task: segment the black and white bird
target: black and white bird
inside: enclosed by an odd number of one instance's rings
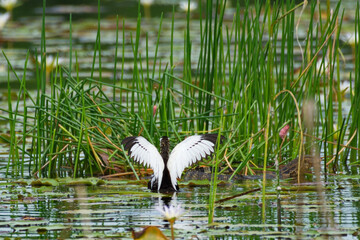
[[[214,153],[217,140],[218,134],[206,134],[202,135],[195,135],[188,137],[177,145],[175,147],[169,155],[169,150],[170,146],[168,137],[165,136],[161,138],[160,149],[160,154],[156,147],[143,137],[139,136],[133,136],[125,138],[122,142],[124,149],[128,151],[128,155],[135,161],[147,167],[150,167],[153,171],[152,177],[148,184],[148,188],[153,191],[168,192],[178,191],[179,189],[177,182],[177,178],[180,178],[184,169],[196,162],[206,158]],[[222,135],[220,138],[220,143],[225,139]]]

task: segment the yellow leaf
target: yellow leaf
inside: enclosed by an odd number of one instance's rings
[[[160,229],[154,226],[149,226],[140,231],[141,232],[136,232],[132,231],[132,233],[133,239],[140,240],[164,240],[168,239],[161,231]]]

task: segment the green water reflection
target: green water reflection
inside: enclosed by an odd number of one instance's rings
[[[168,203],[179,204],[187,211],[175,224],[175,233],[178,238],[190,239],[195,236],[201,239],[215,237],[223,239],[260,238],[274,238],[278,237],[308,239],[327,236],[332,239],[340,237],[347,239],[357,238],[359,220],[359,179],[332,179],[324,188],[324,192],[318,192],[316,186],[297,186],[283,182],[283,188],[278,197],[274,187],[274,182],[269,182],[266,191],[266,218],[262,219],[262,197],[260,192],[247,195],[216,205],[214,224],[208,224],[208,208],[209,186],[188,187],[184,184],[182,191],[173,196],[168,196],[149,192],[145,186],[133,181],[126,181],[108,182],[100,186],[82,186],[34,187],[8,183],[3,181],[1,185],[0,222],[0,232],[3,237],[42,238],[72,238],[84,236],[103,237],[120,237],[131,238],[131,229],[138,231],[147,226],[158,226],[169,237],[170,231],[168,222],[162,219],[160,214],[154,207]],[[247,181],[219,186],[217,199],[221,199],[260,186],[260,181]]]
[[[360,215],[360,195],[358,178],[334,178],[329,180],[322,191],[318,191],[314,184],[306,188],[284,183],[279,196],[276,191],[274,182],[269,182],[266,191],[266,207],[265,218],[262,217],[262,197],[260,192],[237,198],[218,205],[215,210],[215,223],[208,225],[208,212],[209,186],[200,186],[194,187],[182,186],[182,191],[171,197],[149,192],[145,185],[132,181],[107,182],[103,185],[80,187],[59,185],[55,187],[50,186],[32,187],[27,181],[23,184],[13,183],[3,179],[0,186],[0,236],[4,238],[24,238],[43,239],[87,237],[105,238],[120,237],[131,238],[131,229],[138,231],[147,226],[159,226],[166,236],[170,236],[169,225],[154,208],[169,201],[174,204],[181,204],[186,210],[186,214],[175,223],[175,234],[180,239],[207,239],[212,237],[220,239],[277,238],[312,239],[316,238],[345,239],[357,239]],[[73,13],[73,49],[77,51],[80,67],[79,74],[80,78],[90,77],[91,64],[97,25],[97,1],[78,1],[75,6],[73,1],[62,1],[61,7],[56,1],[47,1],[47,52],[64,58],[66,67],[69,57],[69,12]],[[17,73],[22,74],[27,49],[40,49],[42,1],[24,1],[22,6],[14,10],[12,20],[2,32],[0,44],[12,62]],[[116,14],[126,18],[124,81],[132,78],[133,54],[130,42],[130,32],[136,29],[137,1],[102,1],[102,68],[103,80],[112,80],[113,76],[116,23]],[[159,53],[160,58],[165,66],[169,57],[171,17],[174,2],[158,3],[151,7],[151,13],[154,18],[142,20],[142,29],[148,32],[149,41],[156,41],[160,14],[163,11],[165,18]],[[176,8],[176,30],[174,34],[175,48],[174,61],[180,65],[183,51],[183,34],[186,27],[185,14]],[[260,181],[247,181],[219,186],[217,199],[221,199],[262,185]],[[5,83],[1,87],[6,87],[7,71],[6,67],[0,67],[0,81]],[[342,79],[347,80],[353,68],[352,64],[344,66]],[[345,56],[351,57],[350,47],[347,43],[348,37],[343,37],[343,47]],[[195,20],[191,22],[192,36],[199,35],[199,22]],[[198,55],[199,41],[194,38],[194,56]],[[30,82],[35,79],[35,72],[29,71],[27,75]],[[176,75],[182,75],[181,68],[174,68]],[[232,22],[231,8],[229,18],[225,18],[225,23]],[[350,14],[348,21],[352,27],[354,16]],[[345,1],[344,6],[351,8],[352,1]],[[150,55],[154,50],[154,44],[150,44]],[[145,37],[142,36],[140,45],[144,46]],[[139,50],[145,57],[145,47]],[[34,64],[30,63],[29,69],[34,70]],[[115,79],[120,80],[120,72]],[[7,163],[7,159],[2,159],[2,163]],[[123,43],[120,37],[119,46]],[[118,60],[122,59],[119,53]]]

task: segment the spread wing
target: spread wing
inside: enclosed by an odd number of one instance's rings
[[[177,178],[180,178],[184,169],[187,167],[200,160],[206,158],[214,152],[218,134],[207,134],[203,135],[194,135],[187,138],[178,144],[172,151],[170,155],[168,160],[167,167],[169,171],[172,184],[175,190],[176,188]],[[224,139],[222,135],[220,141]]]
[[[164,162],[160,154],[155,146],[151,144],[148,140],[140,136],[136,137],[132,136],[125,138],[122,142],[125,150],[128,150],[128,154],[130,158],[146,167],[150,167],[153,170],[155,178],[158,180],[158,190],[161,184],[163,175],[164,167]]]

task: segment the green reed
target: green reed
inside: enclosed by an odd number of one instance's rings
[[[350,163],[353,164],[359,163],[358,154],[358,150],[360,146],[360,136],[358,132],[358,128],[360,121],[360,95],[359,97],[360,89],[360,72],[359,74],[360,66],[360,58],[359,60],[360,52],[359,44],[360,34],[360,26],[359,22],[360,18],[360,8],[359,3],[357,3],[355,15],[355,30],[354,28],[355,36],[355,51],[354,60],[355,58],[354,84],[350,85],[351,107],[351,112],[352,120],[350,126],[350,130],[349,135],[353,135],[355,136],[353,140],[349,145],[354,148],[350,149],[352,150],[346,149],[345,156],[343,161],[346,163],[346,159],[350,151]],[[346,170],[349,172],[349,169]],[[353,172],[357,172],[356,170]]]
[[[150,46],[149,35],[141,27],[142,17],[139,5],[136,30],[126,31],[124,19],[120,30],[119,17],[116,18],[116,35],[113,76],[108,82],[102,73],[100,0],[99,5],[97,34],[94,40],[93,58],[90,77],[83,79],[79,78],[78,52],[72,53],[72,22],[70,17],[69,27],[70,63],[69,68],[57,67],[48,75],[46,68],[45,0],[40,53],[41,60],[36,67],[37,93],[31,104],[25,102],[25,98],[31,98],[26,89],[26,66],[23,79],[17,79],[21,84],[20,92],[24,97],[24,112],[20,113],[8,99],[8,119],[11,123],[11,149],[8,167],[24,175],[25,157],[30,159],[29,170],[33,176],[56,177],[71,176],[75,177],[110,174],[119,171],[131,171],[138,177],[136,165],[126,157],[120,143],[123,137],[142,134],[157,146],[162,135],[173,136],[176,141],[182,140],[187,135],[212,131],[221,133],[228,139],[216,156],[216,163],[208,160],[204,163],[224,172],[233,168],[232,176],[239,174],[254,174],[259,169],[268,171],[278,158],[280,166],[297,156],[310,153],[311,146],[315,144],[324,151],[325,162],[334,157],[342,161],[335,160],[327,171],[335,171],[337,165],[347,168],[346,156],[350,155],[350,163],[356,163],[358,157],[359,139],[358,134],[350,144],[354,149],[340,152],[344,144],[357,131],[359,98],[359,60],[355,57],[355,70],[351,112],[344,121],[341,111],[334,112],[334,103],[341,107],[340,82],[341,59],[339,37],[344,13],[340,13],[340,2],[327,19],[316,18],[321,15],[321,6],[314,0],[309,5],[308,22],[297,14],[301,12],[304,2],[297,5],[292,1],[256,3],[246,1],[244,6],[237,2],[236,11],[232,19],[224,18],[226,11],[226,1],[207,1],[199,6],[200,17],[200,36],[194,36],[191,31],[195,21],[187,12],[183,48],[182,65],[176,65],[174,58],[175,8],[169,21],[161,14],[158,22],[159,26],[154,46]],[[303,149],[302,126],[296,107],[311,99],[319,110],[313,114],[316,128],[306,133],[319,139],[309,138]],[[308,31],[304,35],[301,60],[296,60],[295,52],[299,43],[296,29],[298,22],[308,25]],[[131,50],[133,57],[132,81],[124,81],[125,50]],[[163,39],[170,36],[170,43],[168,47],[169,59],[160,58],[160,45]],[[286,124],[290,125],[290,131],[284,143],[278,136],[279,132]],[[192,54],[195,50],[193,40],[200,40],[199,56],[196,60]],[[16,137],[15,123],[22,123],[21,143]],[[338,123],[339,143],[333,146],[337,132],[333,126],[334,121]],[[163,27],[168,21],[171,30],[169,36],[163,33]],[[102,86],[111,88],[111,97],[103,91]],[[355,29],[357,42],[360,28],[357,20]],[[9,74],[15,72],[8,59]],[[359,56],[359,49],[356,43],[354,56]],[[216,181],[211,182],[216,197]],[[141,42],[145,42],[145,51],[141,51]],[[223,156],[225,152],[229,163],[225,163]],[[356,17],[359,21],[359,6]],[[44,91],[47,85],[51,91]],[[214,203],[214,198],[208,203]],[[22,161],[18,161],[20,154]]]

